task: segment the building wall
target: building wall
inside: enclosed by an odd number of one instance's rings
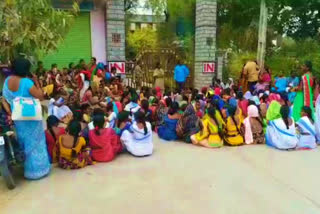
[[[195,70],[194,87],[199,88],[210,85],[212,78],[215,74],[212,73],[206,74],[203,73],[203,62],[210,62],[215,61],[216,45],[216,28],[217,6],[217,0],[196,0],[196,25],[195,48]],[[212,40],[212,45],[211,47],[207,44],[207,40]]]
[[[113,0],[108,3],[106,15],[107,21],[107,28],[106,26],[107,36],[106,42],[107,48],[106,46],[107,52],[107,61],[125,61],[125,17],[124,4],[124,0]]]
[[[93,11],[92,10],[90,14],[91,20],[91,40],[92,52],[92,56],[96,57],[97,61],[97,62],[101,62],[106,63],[106,28],[105,30],[106,25],[105,10],[102,9],[104,8],[100,8]]]

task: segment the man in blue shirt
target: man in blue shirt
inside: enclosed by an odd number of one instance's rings
[[[186,80],[189,75],[190,72],[187,66],[180,63],[180,61],[178,61],[178,63],[175,68],[174,71],[174,79],[178,85],[179,87],[180,92],[184,87]]]

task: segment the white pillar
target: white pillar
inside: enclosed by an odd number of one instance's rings
[[[106,21],[105,12],[102,8],[98,8],[90,13],[91,23],[91,40],[92,56],[97,58],[97,62],[101,62],[105,63],[107,62],[106,57]]]
[[[214,75],[214,73],[203,73],[203,63],[208,62],[216,62],[216,30],[217,8],[217,0],[196,0],[196,26],[195,31],[196,29],[195,44],[195,64],[194,83],[194,87],[199,89],[204,86],[209,86]]]

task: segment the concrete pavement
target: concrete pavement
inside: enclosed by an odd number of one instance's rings
[[[263,145],[255,146],[246,146],[235,148],[226,147],[216,150],[212,150],[176,142],[164,143],[154,136],[155,150],[153,157],[139,159],[126,154],[121,155],[111,163],[101,164],[74,171],[70,171],[54,168],[50,176],[43,180],[32,182],[21,179],[16,189],[12,191],[7,190],[0,176],[0,214],[8,214],[22,213],[26,214],[77,213],[161,213],[188,213],[241,214],[320,214],[320,193],[319,189],[320,173],[319,167],[320,153],[319,149],[312,151],[303,151],[283,152],[271,149]]]

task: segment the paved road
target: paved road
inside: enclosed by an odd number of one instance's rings
[[[319,165],[320,161],[320,151],[281,152],[262,146],[248,146],[236,148],[224,148],[217,150],[210,150],[180,143],[162,143],[155,137],[155,152],[153,156],[141,159],[132,157],[126,154],[119,156],[114,162],[106,164],[100,164],[76,171],[66,171],[56,168],[48,178],[35,182],[28,182],[21,180],[18,187],[12,191],[7,191],[0,177],[0,213],[46,214],[57,213],[137,213],[142,214],[146,213],[175,214],[180,213],[251,214],[320,214],[320,193],[319,189],[320,173]]]

